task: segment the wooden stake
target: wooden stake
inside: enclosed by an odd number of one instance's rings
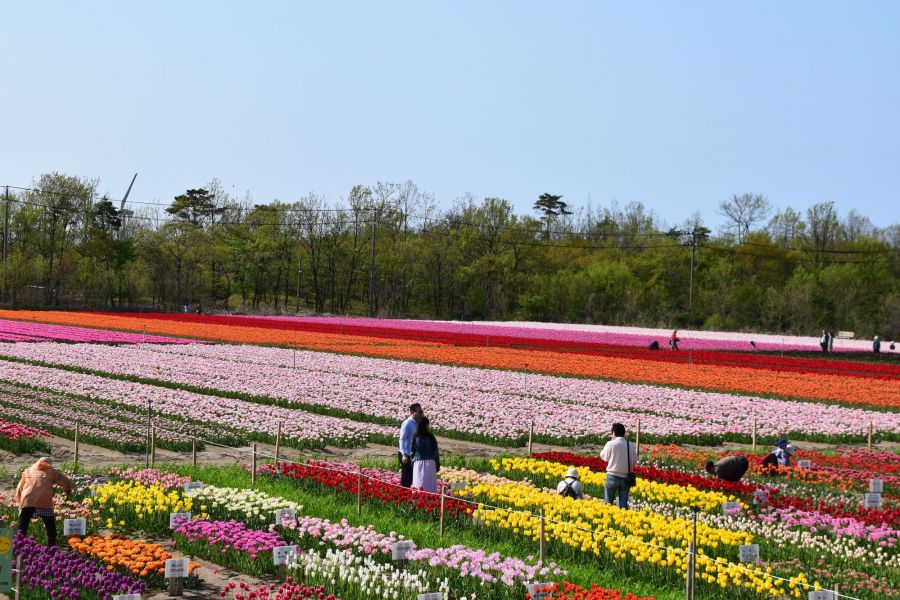
[[[277,430],[275,444],[275,449],[274,454],[276,467],[279,460],[280,442],[281,442],[282,424],[280,420],[277,424]]]
[[[868,428],[868,451],[872,453],[873,441],[873,425],[871,421]]]
[[[254,487],[256,482],[257,460],[257,444],[253,442],[252,447],[252,460],[251,483]]]
[[[757,418],[754,417],[752,427],[752,449],[755,451],[757,448]]]
[[[528,440],[528,455],[531,456],[533,448],[533,438],[534,424],[534,420],[531,420],[530,424]]]
[[[641,427],[641,423],[640,419],[637,420],[636,439],[635,443],[636,447],[636,455],[639,456],[640,454],[640,439]]]
[[[15,589],[14,600],[19,600],[20,596],[21,582],[22,557],[20,554],[16,559],[16,566]]]
[[[440,506],[440,538],[442,539],[444,535],[445,525],[445,492],[443,488],[441,489]]]
[[[542,564],[545,562],[546,555],[545,546],[545,511],[543,507],[541,507],[540,512],[539,535],[539,559]]]
[[[155,464],[156,436],[157,438],[157,428],[155,425],[152,427],[151,438],[150,461],[150,465],[152,468]]]
[[[360,464],[358,467],[357,494],[358,496],[357,509],[357,516],[361,515],[362,493],[362,468]]]
[[[74,443],[75,447],[74,452],[74,467],[77,472],[79,459],[80,441],[79,442],[80,435],[80,425],[79,421],[76,421],[75,424]]]
[[[197,466],[197,453],[196,438],[192,438],[192,465],[195,469]]]

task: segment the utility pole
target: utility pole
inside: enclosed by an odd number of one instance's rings
[[[296,302],[296,307],[295,312],[299,312],[300,304],[300,291],[301,287],[302,265],[302,258],[298,253],[298,277],[297,281]]]
[[[0,288],[0,304],[6,299],[6,283],[7,267],[9,218],[10,204],[10,199],[9,186],[6,186],[5,191],[5,209],[3,237],[2,260],[2,288]]]
[[[376,209],[373,206],[372,211],[371,251],[370,258],[369,291],[369,317],[375,317],[374,283],[375,261],[376,236],[377,218]]]
[[[696,230],[692,230],[690,233],[691,237],[691,251],[690,268],[689,291],[689,312],[692,308],[693,283],[694,269],[695,256],[696,246]]]

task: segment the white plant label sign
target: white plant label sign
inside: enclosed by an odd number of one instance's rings
[[[167,559],[165,562],[165,579],[180,578],[186,578],[189,574],[190,563],[188,558],[183,558],[179,559]]]
[[[552,590],[554,586],[553,583],[536,583],[532,584],[528,584],[528,589],[530,596],[533,600],[542,600],[548,598],[552,598],[553,594]]]
[[[755,490],[753,494],[753,501],[754,505],[758,505],[765,506],[768,504],[768,492],[765,490]]]
[[[121,594],[117,595],[113,595],[111,600],[141,600],[142,597],[141,594]]]
[[[282,521],[285,519],[292,521],[296,521],[296,508],[282,508],[274,511],[276,525],[281,525]]]
[[[810,469],[812,465],[811,461],[809,460],[798,460],[797,463],[798,467],[806,469]]]
[[[874,509],[881,508],[882,504],[882,498],[880,493],[865,493],[864,496],[864,507],[868,509]]]
[[[190,512],[174,512],[170,513],[169,524],[170,529],[175,529],[177,526],[175,521],[187,521],[191,519],[192,513]]]
[[[426,593],[418,594],[417,599],[420,600],[444,600],[445,596],[443,592],[432,592]]]
[[[184,488],[185,492],[198,491],[205,489],[205,483],[198,481],[191,481],[184,484]]]
[[[723,514],[728,515],[737,512],[741,511],[742,507],[739,501],[729,501],[722,504]]]
[[[760,559],[759,544],[750,544],[748,545],[743,545],[739,546],[739,561],[742,563],[757,563]]]
[[[396,561],[401,560],[406,560],[407,554],[413,550],[413,542],[408,540],[395,543],[392,547],[392,560]]]
[[[808,600],[834,600],[834,595],[832,591],[824,590],[809,592]]]
[[[82,536],[86,535],[86,518],[76,518],[74,519],[64,519],[63,526],[64,524],[64,536],[69,536],[73,535]]]
[[[297,545],[291,545],[289,546],[273,547],[273,561],[275,566],[279,565],[286,564],[290,556],[296,556],[297,552]]]
[[[883,479],[871,479],[869,486],[869,492],[872,493],[879,493],[879,494],[883,493]]]

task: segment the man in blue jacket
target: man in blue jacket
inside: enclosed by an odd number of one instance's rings
[[[399,446],[398,457],[401,469],[401,486],[407,488],[411,486],[413,478],[412,462],[410,456],[412,453],[412,444],[413,438],[417,430],[417,424],[424,414],[421,406],[418,402],[409,406],[409,417],[400,425],[399,440]]]

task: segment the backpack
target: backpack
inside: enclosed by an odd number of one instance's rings
[[[564,489],[559,493],[560,497],[577,499],[578,495],[567,480],[564,480]]]

